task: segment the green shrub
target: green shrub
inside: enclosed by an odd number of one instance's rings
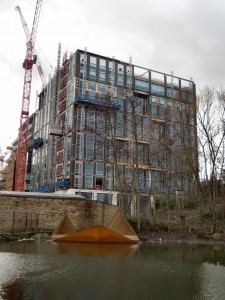
[[[186,209],[194,209],[198,208],[200,204],[198,199],[196,198],[191,197],[189,198],[185,198],[184,201],[184,205]]]
[[[168,231],[168,225],[163,222],[159,222],[158,224],[157,222],[157,226],[158,230],[164,231]]]

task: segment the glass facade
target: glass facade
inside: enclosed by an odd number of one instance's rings
[[[186,165],[182,157],[186,147],[190,147],[195,154],[196,149],[195,138],[196,134],[195,125],[195,93],[194,84],[189,84],[190,88],[182,88],[182,79],[176,78],[177,85],[171,84],[171,75],[159,73],[163,80],[151,79],[153,71],[139,67],[139,72],[132,64],[78,50],[67,62],[68,74],[62,70],[61,83],[66,77],[68,82],[61,88],[58,117],[61,121],[63,132],[62,137],[56,137],[57,144],[56,151],[58,159],[56,163],[56,181],[61,180],[64,176],[70,179],[70,187],[79,189],[90,197],[90,193],[97,190],[96,199],[108,203],[112,201],[110,196],[112,192],[140,191],[144,197],[151,192],[164,192],[168,190],[188,189],[188,176],[185,172]],[[54,84],[52,83],[46,96],[46,105],[39,111],[35,123],[36,131],[45,141],[50,140],[48,134],[54,96]],[[46,142],[45,152],[33,151],[33,164],[38,187],[48,181],[50,171],[44,173],[46,159],[51,153],[50,145]],[[176,175],[178,169],[180,173]]]

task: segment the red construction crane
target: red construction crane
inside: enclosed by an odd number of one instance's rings
[[[39,59],[39,54],[37,50],[37,44],[36,47],[32,50],[34,51],[33,54],[36,55],[37,53],[37,57],[36,66],[42,82],[43,86],[46,86],[47,81],[43,71],[41,63]],[[23,27],[26,37],[28,43],[30,36],[30,34],[31,34],[27,24],[20,7],[17,5],[15,8],[15,10],[19,12],[20,17]]]
[[[26,164],[28,137],[29,110],[32,78],[32,72],[33,66],[36,62],[36,57],[33,53],[36,37],[38,24],[41,10],[42,0],[37,0],[35,12],[32,29],[30,37],[27,43],[26,51],[26,55],[25,59],[23,63],[23,67],[25,70],[23,91],[22,106],[20,118],[20,124],[18,136],[18,143],[16,163],[15,184],[15,191],[24,191],[24,187],[26,170]]]

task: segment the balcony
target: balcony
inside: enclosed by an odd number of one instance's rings
[[[56,188],[65,189],[69,188],[69,186],[70,184],[68,179],[64,178],[61,180],[56,182],[55,184]]]
[[[32,140],[31,144],[28,146],[28,151],[32,151],[33,149],[37,149],[36,150],[43,145],[43,139],[39,137],[37,138]]]

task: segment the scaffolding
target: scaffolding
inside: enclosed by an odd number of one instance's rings
[[[61,50],[61,43],[59,43],[58,47],[57,62],[57,66],[55,74],[55,85],[54,87],[55,91],[54,96],[52,100],[52,111],[51,109],[52,114],[50,122],[50,126],[56,126],[54,125],[60,126],[60,124],[58,124],[58,120],[57,120],[59,108],[59,95],[60,75],[60,70]],[[56,156],[57,148],[56,150],[57,136],[58,136],[57,132],[53,133],[54,134],[49,134],[49,146],[50,144],[49,158],[48,163],[49,161],[49,168],[48,175],[49,173],[48,182],[48,186],[50,186],[50,191],[54,191],[55,189],[56,173]]]

